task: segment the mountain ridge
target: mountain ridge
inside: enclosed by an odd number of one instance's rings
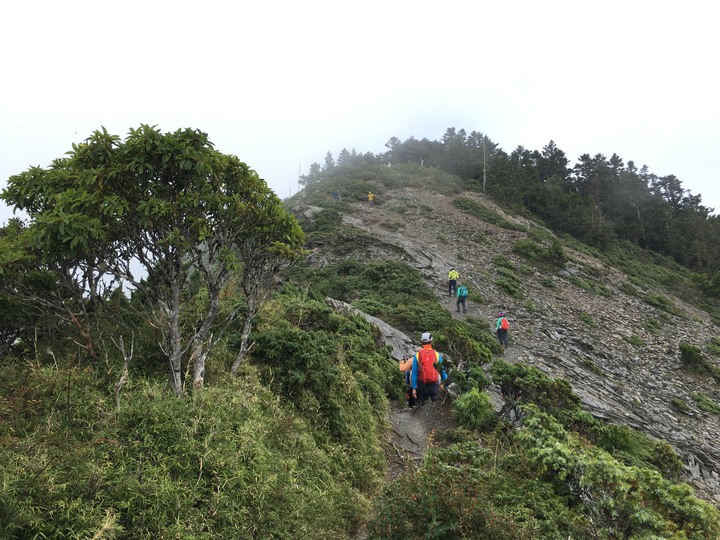
[[[718,401],[718,385],[713,379],[683,367],[678,352],[679,343],[705,344],[718,334],[716,325],[705,312],[665,289],[649,284],[643,289],[628,274],[585,251],[562,243],[568,260],[560,267],[551,269],[519,254],[513,247],[534,237],[541,245],[560,240],[550,231],[527,218],[506,213],[483,194],[471,191],[432,192],[417,186],[385,186],[378,184],[373,190],[377,197],[373,206],[358,197],[337,205],[342,219],[341,233],[309,237],[310,264],[323,265],[342,257],[363,260],[399,259],[416,268],[456,318],[453,301],[447,297],[447,272],[450,266],[456,267],[471,291],[467,315],[492,323],[498,308],[509,312],[512,325],[510,345],[503,358],[532,365],[555,377],[567,378],[587,411],[604,420],[633,427],[655,438],[666,440],[679,454],[685,466],[683,480],[692,484],[704,498],[720,505],[720,451],[713,445],[720,435],[718,415],[705,412],[695,405],[693,395],[702,394]],[[305,191],[288,203],[292,211],[302,219],[311,221],[333,203],[323,199],[318,190],[311,198]],[[499,263],[514,267],[515,276],[520,278],[520,295],[513,296],[497,284],[504,276]],[[488,213],[484,219],[466,210],[480,204]],[[669,300],[669,307],[647,303],[646,298]],[[657,329],[647,321],[659,321]],[[687,404],[683,411],[676,404]]]

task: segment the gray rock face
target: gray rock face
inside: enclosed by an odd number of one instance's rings
[[[383,205],[369,210],[364,205],[343,219],[360,235],[341,257],[362,260],[394,258],[417,268],[454,316],[480,318],[492,324],[499,308],[508,313],[511,324],[510,343],[504,359],[534,365],[550,375],[567,379],[589,412],[610,422],[628,425],[671,444],[685,462],[684,480],[695,486],[699,495],[720,505],[720,416],[702,411],[695,400],[700,393],[720,404],[720,387],[709,375],[690,371],[681,365],[678,346],[685,341],[704,350],[711,338],[720,336],[720,330],[705,312],[666,291],[640,286],[619,269],[611,267],[587,254],[564,248],[571,261],[560,271],[550,272],[513,253],[512,244],[529,236],[525,231],[501,228],[459,211],[448,197],[405,188],[382,193]],[[471,292],[467,315],[455,313],[454,302],[447,297],[447,271],[454,265]],[[522,299],[513,298],[496,285],[498,256],[510,261],[521,280]],[[379,320],[366,316],[377,326],[397,358],[416,349],[410,338]],[[533,225],[504,214],[479,194],[462,194],[493,209],[507,221],[530,229]],[[663,310],[642,300],[649,295],[662,295],[675,309]],[[338,256],[320,247],[316,263],[325,265]],[[406,227],[394,231],[384,223],[403,221]],[[353,308],[328,299],[338,310]],[[718,359],[706,354],[707,359],[718,364]]]

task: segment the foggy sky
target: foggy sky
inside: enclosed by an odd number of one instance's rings
[[[0,86],[0,183],[33,165],[47,166],[101,126],[124,138],[130,129],[144,123],[169,131],[189,127],[207,132],[218,150],[241,157],[283,198],[298,191],[298,177],[329,151],[336,157],[342,148],[379,154],[390,137],[440,140],[447,127],[483,132],[509,153],[519,145],[538,151],[552,139],[574,165],[581,153],[616,155],[662,177],[674,173],[693,194],[702,194],[703,204],[720,210],[720,190],[714,160],[720,137],[720,91],[715,58],[720,42],[713,3],[692,0],[683,4],[634,0],[630,2],[513,1],[383,2],[278,1],[268,2],[121,2],[25,0],[4,3],[0,9],[3,82]],[[0,207],[0,224],[12,214]]]

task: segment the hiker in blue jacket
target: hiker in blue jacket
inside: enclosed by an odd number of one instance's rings
[[[412,394],[421,405],[429,399],[435,403],[441,389],[441,385],[447,378],[447,373],[442,367],[443,359],[443,355],[434,350],[432,344],[432,335],[428,332],[424,332],[421,337],[422,348],[413,356],[411,371],[411,378]],[[435,368],[436,364],[440,371]]]

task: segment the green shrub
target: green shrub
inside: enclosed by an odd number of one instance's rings
[[[470,391],[463,394],[453,402],[452,409],[455,416],[462,426],[470,429],[481,430],[487,430],[493,427],[496,421],[496,418],[489,395],[473,387]]]
[[[600,376],[604,375],[603,371],[597,364],[586,358],[580,361],[580,365],[581,365],[596,375]]]
[[[513,271],[516,269],[516,265],[507,257],[504,255],[498,255],[493,258],[493,263],[499,268],[504,268]]]
[[[580,277],[575,275],[569,277],[569,281],[573,284],[585,290],[589,291],[593,291],[593,286],[589,283]]]
[[[521,256],[546,266],[551,266],[557,268],[563,267],[568,260],[561,242],[557,239],[553,240],[549,248],[545,248],[537,242],[529,238],[516,241],[512,248],[514,252]]]
[[[690,486],[676,484],[655,471],[640,467],[625,465],[604,452],[588,446],[585,440],[564,430],[553,418],[535,408],[525,421],[525,429],[518,431],[516,437],[526,445],[535,467],[541,468],[559,492],[567,490],[578,493],[569,486],[583,486],[582,512],[592,519],[595,532],[600,531],[602,538],[624,537],[654,538],[666,534],[669,524],[679,537],[715,538],[720,532],[720,515],[715,507],[695,497]],[[613,438],[621,445],[626,445],[634,436],[617,429]]]
[[[630,336],[624,336],[623,339],[628,343],[636,347],[641,348],[645,346],[645,345],[644,341],[636,336],[632,335]]]
[[[302,222],[303,230],[307,232],[326,232],[335,230],[342,224],[342,215],[334,208],[325,208],[314,215],[311,221]]]
[[[522,298],[522,292],[520,288],[521,282],[520,278],[510,269],[501,266],[496,269],[496,271],[499,277],[495,281],[496,286],[510,295],[515,298]]]
[[[644,301],[650,305],[660,309],[670,314],[675,315],[682,316],[682,311],[677,308],[671,300],[666,297],[662,295],[653,293],[649,293],[644,296]]]
[[[640,292],[637,287],[633,286],[630,282],[622,282],[617,285],[617,287],[620,291],[631,296],[640,297]]]
[[[591,315],[585,312],[580,312],[579,316],[580,320],[590,327],[593,328],[597,327],[597,323]]]
[[[492,453],[482,448],[475,442],[468,442],[432,451],[417,472],[403,476],[388,486],[378,498],[368,529],[370,539],[405,540],[409,538],[472,538],[480,540],[528,540],[566,537],[568,519],[560,521],[560,535],[555,527],[556,523],[546,523],[547,513],[563,515],[561,506],[553,506],[557,499],[548,500],[548,496],[528,498],[528,482],[521,485],[525,498],[518,497],[511,500],[495,496],[501,492],[507,492],[506,485],[514,489],[517,483],[508,481],[505,475],[494,474],[488,470],[492,461]],[[536,512],[530,509],[537,498],[545,501],[544,507]],[[552,528],[552,535],[538,537],[537,532],[541,527]],[[558,509],[557,514],[543,510]]]
[[[681,342],[679,345],[680,357],[682,364],[693,369],[698,369],[703,367],[703,357],[700,349],[686,342]]]
[[[711,398],[705,394],[697,392],[690,395],[697,404],[699,408],[705,412],[716,414],[720,414],[720,406]]]
[[[488,207],[471,199],[465,198],[457,198],[453,200],[454,206],[467,213],[484,221],[505,229],[525,232],[525,227],[511,222],[502,217],[496,212]]]
[[[518,282],[514,280],[506,278],[500,278],[495,281],[495,285],[500,289],[506,292],[506,293],[514,298],[522,298],[523,295],[521,290],[520,290]]]
[[[481,365],[492,361],[492,350],[485,344],[488,340],[489,332],[485,329],[471,324],[453,321],[446,329],[436,335],[435,340],[436,346],[442,349],[446,354],[457,361],[461,360],[467,365]]]
[[[565,379],[552,379],[537,368],[520,363],[510,364],[502,360],[496,359],[491,366],[491,372],[493,383],[505,388],[505,392],[515,395],[521,395],[524,403],[532,403],[548,411],[554,411],[562,409],[579,409],[580,399],[572,391],[570,384]]]
[[[532,275],[536,272],[535,271],[534,269],[526,265],[521,265],[519,269],[520,272],[526,275]]]
[[[512,247],[512,251],[528,259],[540,261],[543,257],[545,251],[541,245],[529,238],[521,239],[515,242]]]
[[[545,254],[545,260],[550,263],[558,267],[562,267],[568,262],[569,258],[566,254],[563,247],[562,243],[558,240],[554,239],[550,246]]]
[[[653,333],[657,333],[662,327],[662,323],[657,319],[652,317],[648,317],[645,321],[644,328]]]
[[[715,364],[707,359],[703,359],[703,366],[706,371],[710,374],[715,381],[720,384],[720,367]]]
[[[685,413],[689,412],[692,410],[691,409],[687,403],[683,400],[677,397],[673,397],[670,402],[672,406],[681,411]]]
[[[707,346],[707,349],[709,353],[715,356],[720,356],[720,339],[716,338],[711,338],[711,339]]]
[[[453,370],[452,375],[449,380],[454,383],[458,384],[461,393],[469,392],[474,389],[481,390],[485,389],[490,384],[482,368],[478,366],[469,366],[465,371]]]
[[[540,283],[545,287],[550,288],[556,288],[556,285],[554,279],[546,276],[541,279]]]
[[[85,372],[82,401],[71,395],[75,410],[75,428],[63,429],[55,412],[44,416],[43,427],[9,445],[0,445],[0,458],[6,463],[0,471],[2,481],[0,535],[4,538],[25,538],[30,530],[36,538],[114,538],[119,539],[301,537],[343,538],[358,525],[359,515],[370,507],[357,485],[372,491],[385,470],[379,443],[371,455],[355,448],[350,453],[340,445],[324,444],[321,448],[310,426],[259,384],[251,369],[244,369],[240,379],[219,382],[190,399],[178,399],[163,382],[155,384],[138,381],[126,387],[119,411],[110,410],[101,390],[92,384],[92,371]],[[363,474],[355,476],[349,471],[362,469]]]

